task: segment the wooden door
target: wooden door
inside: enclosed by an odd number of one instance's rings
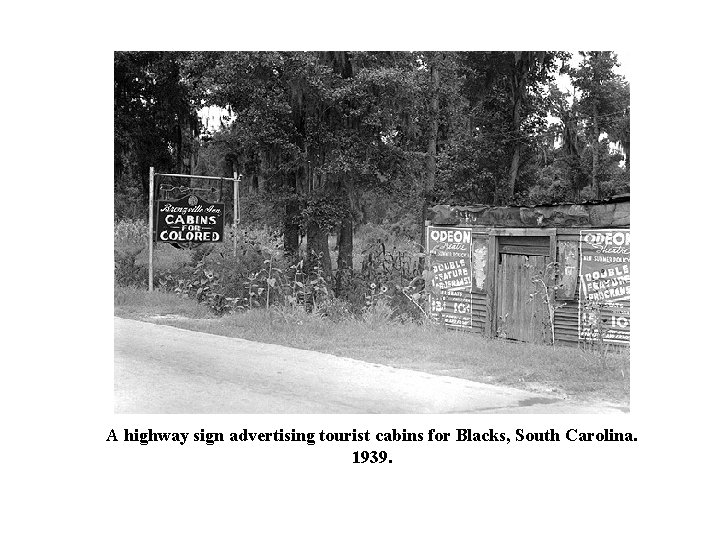
[[[543,289],[533,284],[533,276],[542,275],[549,261],[548,255],[534,254],[503,253],[501,249],[499,258],[497,288],[497,333],[499,337],[528,342],[540,343],[549,341],[547,306],[543,301],[543,293],[533,294]]]

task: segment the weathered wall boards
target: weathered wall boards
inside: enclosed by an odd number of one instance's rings
[[[600,342],[630,344],[630,204],[629,195],[595,203],[550,205],[533,207],[437,206],[431,209],[426,234],[429,305],[431,317],[447,326],[483,333],[488,336],[532,342]]]

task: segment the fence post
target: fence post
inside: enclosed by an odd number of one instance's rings
[[[150,167],[149,174],[149,212],[148,235],[149,272],[149,286],[148,291],[153,292],[153,232],[154,210],[154,167]]]

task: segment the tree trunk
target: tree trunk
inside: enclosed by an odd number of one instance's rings
[[[338,188],[341,194],[347,199],[348,207],[348,215],[344,216],[341,221],[337,242],[338,251],[336,279],[335,284],[335,292],[339,294],[342,290],[347,279],[352,272],[353,266],[353,218],[350,210],[353,205],[352,195],[353,191],[353,179],[344,175],[340,175]],[[342,50],[324,54],[336,74],[340,75],[344,79],[349,79],[355,76],[350,53]],[[345,128],[359,130],[360,124],[357,119],[346,118],[343,123]]]
[[[307,243],[306,250],[308,266],[308,271],[314,273],[316,267],[319,267],[322,271],[324,279],[329,282],[331,278],[331,262],[328,243],[328,231],[321,229],[316,220],[310,219],[307,224]]]
[[[141,174],[137,174],[140,180],[142,199],[143,204],[146,208],[149,203],[149,174],[148,174],[150,166],[143,163],[137,168]],[[143,170],[146,174],[142,174]]]
[[[522,90],[520,87],[521,81],[515,91],[515,95],[513,111],[513,126],[515,139],[513,155],[510,168],[508,186],[508,196],[511,200],[515,193],[516,186],[519,168],[521,148],[520,132],[521,122]]]
[[[425,176],[422,188],[422,196],[423,206],[420,215],[419,231],[420,235],[420,243],[424,246],[424,228],[427,217],[427,210],[432,201],[431,194],[434,188],[436,178],[437,160],[436,162],[439,118],[439,97],[440,75],[437,63],[437,56],[430,61],[430,117],[429,136],[426,157],[426,165]]]
[[[630,171],[630,143],[629,136],[623,143],[623,149],[625,153],[625,166],[628,177],[629,179]]]
[[[508,190],[508,195],[509,199],[512,199],[515,193],[520,160],[520,152],[521,150],[519,141],[516,141],[513,156],[511,163]]]
[[[353,269],[353,221],[352,217],[348,217],[342,220],[338,237],[338,252],[336,282],[336,293],[340,293]]]
[[[592,151],[592,166],[591,177],[593,194],[596,199],[600,200],[600,186],[598,174],[599,160],[599,129],[597,119],[597,103],[593,103],[593,124],[592,128],[593,138],[591,147]]]
[[[297,220],[299,213],[299,209],[296,202],[288,202],[285,206],[285,213],[283,225],[283,244],[285,256],[291,260],[297,260],[299,253],[299,227]]]
[[[522,142],[520,138],[521,134],[522,110],[523,101],[526,91],[527,78],[532,65],[536,59],[536,53],[528,51],[518,51],[514,53],[514,64],[511,77],[512,85],[513,109],[512,114],[514,143],[513,141],[513,153],[510,166],[508,182],[507,198],[510,199],[515,195],[520,162],[520,158]],[[539,58],[542,63],[542,52]]]
[[[283,222],[283,244],[285,256],[293,261],[297,260],[299,256],[299,228],[300,208],[297,200],[289,200],[285,205],[285,214]],[[285,185],[293,195],[297,193],[297,187],[298,181],[297,174],[285,177]]]

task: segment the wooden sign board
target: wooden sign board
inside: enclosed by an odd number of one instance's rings
[[[159,242],[174,243],[190,242],[194,244],[219,242],[223,242],[224,220],[224,203],[210,203],[194,195],[188,195],[178,200],[159,200],[157,204],[155,231],[155,240]]]

